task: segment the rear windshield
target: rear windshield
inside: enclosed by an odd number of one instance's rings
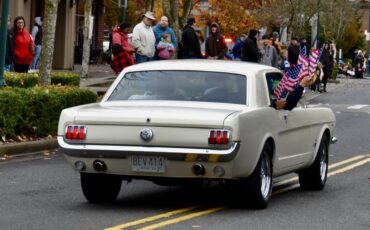
[[[242,75],[226,73],[198,71],[144,71],[138,72],[127,73],[122,79],[109,97],[107,101],[128,100],[158,100],[181,101],[189,101],[210,102],[223,103],[246,104],[246,77]]]

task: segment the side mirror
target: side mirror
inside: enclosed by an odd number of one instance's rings
[[[331,143],[333,144],[337,142],[338,141],[337,137],[333,136],[331,139]]]

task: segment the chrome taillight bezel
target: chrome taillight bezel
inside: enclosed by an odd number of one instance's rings
[[[84,141],[86,140],[87,132],[87,126],[85,125],[68,125],[65,127],[64,138],[65,140],[69,142],[77,142]]]
[[[209,131],[208,140],[208,144],[214,146],[226,146],[230,144],[230,138],[231,134],[230,130],[220,129],[213,129]]]

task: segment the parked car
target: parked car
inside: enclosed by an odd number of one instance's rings
[[[193,183],[214,181],[230,183],[235,190],[244,191],[242,198],[247,204],[257,208],[266,208],[271,196],[273,178],[297,171],[301,188],[319,190],[323,189],[327,178],[329,146],[335,123],[335,115],[330,108],[309,107],[299,104],[291,111],[277,110],[271,106],[271,98],[268,85],[269,79],[278,80],[283,76],[279,69],[258,64],[209,60],[169,60],[144,63],[128,67],[115,80],[103,98],[101,102],[69,108],[62,111],[59,122],[58,133],[58,143],[69,162],[80,174],[83,193],[89,202],[114,201],[119,194],[122,180],[145,179],[163,185]]]

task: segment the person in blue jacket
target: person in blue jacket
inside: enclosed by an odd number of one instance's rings
[[[243,34],[242,36],[238,38],[232,49],[232,52],[234,59],[239,61],[241,60],[241,56],[242,48],[245,40],[247,36],[248,35]]]
[[[161,41],[163,33],[164,34],[170,34],[171,39],[171,43],[172,43],[175,49],[176,49],[177,45],[177,40],[174,32],[173,29],[168,26],[169,22],[168,23],[168,19],[166,16],[162,16],[159,22],[156,26],[153,27],[153,31],[156,39],[155,45],[157,48],[158,43]],[[159,60],[158,59],[158,52],[156,51],[155,55],[155,59]]]

